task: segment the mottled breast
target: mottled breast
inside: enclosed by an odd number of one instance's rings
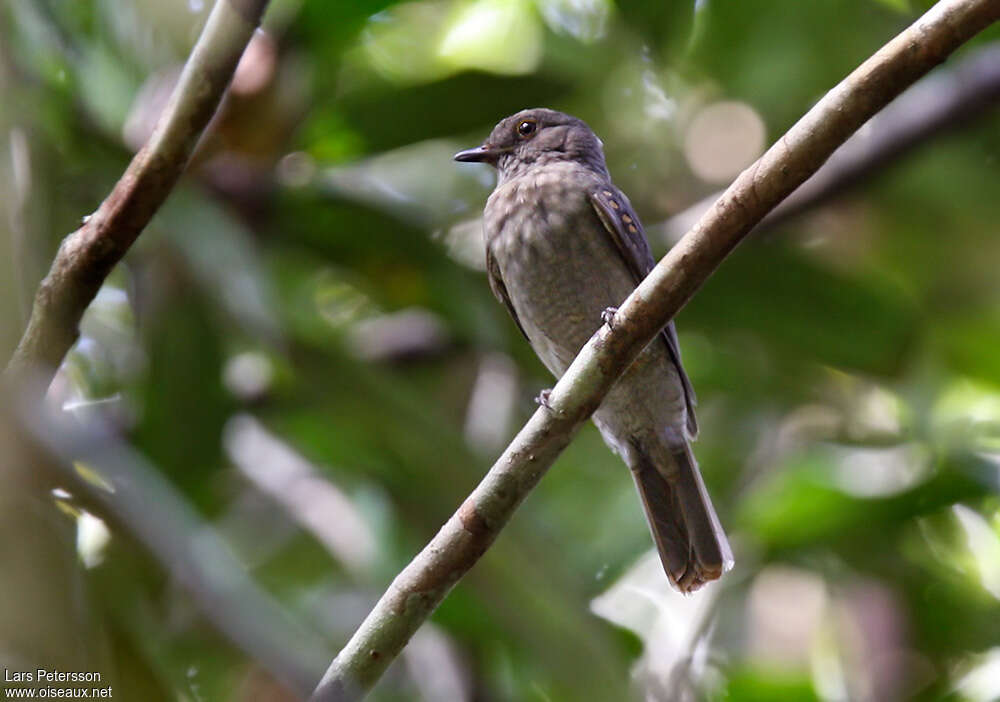
[[[634,287],[634,281],[589,200],[589,193],[601,183],[599,177],[584,167],[571,163],[556,163],[537,168],[499,185],[487,202],[485,213],[486,244],[495,258],[515,312],[538,355],[554,374],[561,375],[581,347],[601,324],[600,314],[606,307],[619,305]]]

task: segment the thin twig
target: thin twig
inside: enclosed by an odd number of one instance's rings
[[[118,263],[165,200],[185,168],[207,124],[219,106],[246,45],[260,21],[269,0],[217,0],[169,102],[154,131],[100,207],[78,229],[63,240],[48,273],[37,291],[28,325],[3,375],[22,374],[27,371],[50,379],[77,338],[80,319],[113,267]]]
[[[397,577],[333,662],[311,698],[311,702],[342,702],[362,698],[449,591],[489,547],[521,501],[531,491],[626,367],[690,298],[748,232],[799,185],[809,178],[850,135],[906,88],[970,38],[1000,17],[1000,0],[943,0],[834,88],[752,166],[746,170],[619,308],[613,333],[606,325],[594,335],[552,391],[549,408],[538,409],[478,486],[432,540]]]

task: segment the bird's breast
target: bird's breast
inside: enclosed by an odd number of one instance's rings
[[[547,168],[504,183],[490,196],[485,213],[486,243],[497,263],[513,307],[535,350],[550,370],[560,376],[581,347],[601,324],[600,314],[606,307],[618,305],[633,289],[634,281],[589,200],[590,176],[571,169]]]

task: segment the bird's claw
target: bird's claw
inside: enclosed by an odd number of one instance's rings
[[[551,411],[552,409],[550,402],[550,398],[552,391],[551,389],[542,389],[537,396],[534,401],[541,406]]]
[[[611,329],[614,329],[615,316],[619,309],[615,307],[608,307],[603,310],[600,316],[601,320]]]

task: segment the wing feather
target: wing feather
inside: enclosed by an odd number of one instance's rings
[[[613,185],[603,184],[590,193],[590,200],[599,218],[610,235],[637,285],[645,278],[656,264],[640,222],[626,196]],[[681,364],[681,354],[674,323],[670,321],[664,329],[661,336],[666,344],[669,355],[681,379],[687,407],[688,432],[691,437],[697,436],[698,429],[695,413],[696,397],[692,386]]]

